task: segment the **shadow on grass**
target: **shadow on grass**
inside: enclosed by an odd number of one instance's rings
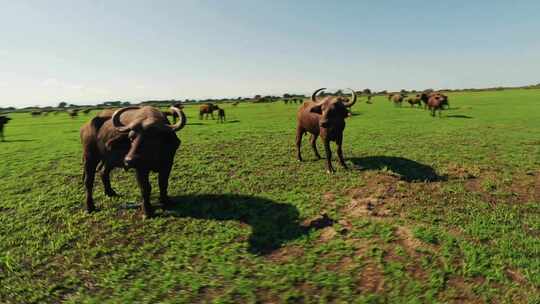
[[[4,142],[7,143],[26,142],[28,142],[37,141],[33,139],[24,139],[14,140],[10,140],[6,139],[5,141],[1,141],[0,139],[0,143]]]
[[[421,182],[426,181],[428,182],[443,181],[447,180],[447,177],[438,175],[435,170],[431,167],[406,158],[389,156],[372,156],[368,157],[354,158],[348,159],[360,170],[380,170],[385,168],[401,176],[400,179],[409,182]]]
[[[204,125],[204,123],[197,122],[194,122],[190,123],[186,123],[186,125]]]
[[[446,117],[451,118],[459,118],[468,119],[472,119],[473,117],[465,115],[446,115]]]
[[[221,194],[203,194],[199,195],[188,195],[171,197],[171,205],[165,209],[167,211],[164,216],[186,217],[224,221],[235,220],[252,226],[252,232],[248,240],[250,253],[266,255],[281,247],[283,243],[300,237],[308,232],[311,227],[302,226],[299,222],[299,212],[295,206],[285,203],[281,203],[259,197],[243,195]]]

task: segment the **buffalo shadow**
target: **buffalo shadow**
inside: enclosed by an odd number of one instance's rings
[[[456,114],[454,115],[444,115],[448,118],[459,118],[468,119],[472,119],[473,117],[465,115],[460,115]]]
[[[311,227],[302,226],[299,222],[299,213],[296,207],[290,204],[277,202],[264,198],[254,196],[227,194],[199,194],[197,195],[184,195],[171,197],[171,203],[164,210],[164,216],[185,217],[223,221],[235,220],[249,225],[253,228],[248,240],[250,253],[265,255],[279,248],[283,243],[296,239],[307,233]]]
[[[429,182],[442,181],[447,180],[447,177],[438,175],[434,169],[427,165],[416,162],[416,161],[401,157],[387,156],[371,156],[367,157],[353,158],[349,159],[360,171],[369,170],[379,170],[386,168],[399,175],[400,175],[400,179],[409,182],[421,182],[425,181]]]
[[[5,141],[1,141],[0,139],[0,143],[3,142],[8,143],[25,142],[32,142],[37,140],[33,139],[24,139],[12,140],[6,139]]]

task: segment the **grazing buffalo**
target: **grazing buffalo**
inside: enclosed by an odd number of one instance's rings
[[[240,103],[237,101],[235,102],[234,103],[233,101],[232,106],[236,106]]]
[[[30,114],[35,117],[43,115],[42,114],[42,112],[40,111],[32,111]]]
[[[401,94],[395,94],[391,96],[390,99],[394,104],[396,106],[401,106],[403,101],[406,96],[405,96]]]
[[[345,97],[340,96],[336,97],[330,96],[326,97],[321,101],[316,101],[316,94],[325,89],[325,87],[317,90],[312,94],[311,101],[304,102],[299,109],[297,115],[296,145],[297,149],[297,159],[302,162],[301,151],[301,142],[304,133],[308,132],[312,134],[310,142],[316,157],[321,158],[317,150],[316,141],[320,134],[323,141],[326,154],[326,164],[327,172],[331,173],[335,171],[331,162],[331,156],[330,141],[335,141],[337,145],[337,153],[340,164],[345,168],[347,167],[344,161],[342,151],[343,133],[345,126],[345,120],[349,115],[349,108],[353,106],[358,98],[352,89],[352,101]]]
[[[218,110],[218,121],[216,122],[221,123],[222,123],[226,120],[225,113],[224,109],[220,108]]]
[[[201,105],[199,109],[199,119],[203,120],[203,115],[206,115],[206,119],[208,119],[208,114],[209,116],[209,113],[213,120],[214,119],[213,112],[214,111],[218,110],[219,108],[218,106],[211,103],[206,103],[208,104]]]
[[[413,106],[418,105],[418,107],[421,107],[421,98],[420,94],[418,94],[414,97],[411,97],[407,98],[407,102],[409,103],[411,107],[415,107]]]
[[[0,137],[2,142],[6,141],[5,140],[4,135],[4,125],[8,123],[11,118],[1,115],[0,116]]]
[[[67,114],[72,118],[74,118],[78,116],[78,111],[80,110],[76,109],[69,109],[68,111],[67,109]]]
[[[89,108],[85,108],[87,109],[83,109],[81,112],[86,115],[88,115],[91,111],[93,109]]]
[[[180,141],[175,133],[184,127],[186,123],[186,118],[183,112],[171,106],[171,111],[176,112],[180,118],[179,122],[171,125],[165,116],[156,108],[149,106],[143,107],[128,107],[114,111],[105,109],[89,122],[82,126],[80,133],[83,150],[84,172],[83,177],[86,190],[86,207],[88,212],[94,212],[93,187],[96,169],[100,164],[103,168],[101,176],[106,196],[117,195],[110,185],[110,172],[114,167],[134,168],[143,199],[142,205],[145,217],[153,216],[153,209],[150,203],[151,186],[149,182],[149,171],[159,173],[158,181],[160,190],[160,202],[165,206],[169,201],[167,192],[169,175],[172,167],[176,151],[180,145]]]

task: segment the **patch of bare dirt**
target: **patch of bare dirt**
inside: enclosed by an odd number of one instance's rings
[[[351,197],[351,201],[347,207],[343,210],[345,214],[351,217],[364,217],[368,216],[383,217],[387,217],[395,215],[390,207],[390,206],[398,201],[406,195],[397,189],[405,183],[397,177],[392,175],[379,175],[368,175],[367,184],[360,188],[351,190],[350,193]]]
[[[296,246],[290,246],[286,247],[282,247],[276,250],[267,256],[267,259],[279,263],[285,263],[293,261],[296,258],[301,256],[305,253],[304,252],[303,248]]]
[[[457,164],[449,164],[446,169],[446,173],[450,178],[465,179],[472,179],[478,177],[480,173],[480,169],[476,167],[473,167],[469,168],[461,166]]]
[[[451,277],[447,282],[446,294],[445,297],[452,303],[484,303],[484,301],[473,293],[470,285],[466,283],[462,277]]]
[[[527,284],[528,282],[526,278],[518,269],[513,269],[509,268],[505,270],[508,277],[509,278],[513,281],[520,284]]]
[[[381,293],[384,289],[384,274],[381,268],[374,264],[366,264],[360,271],[359,275],[358,286],[361,292],[366,293]]]
[[[337,232],[333,227],[325,227],[327,228],[323,228],[321,232],[320,239],[323,242],[327,242],[334,238],[338,233]]]
[[[467,191],[478,193],[482,198],[483,200],[492,204],[501,203],[523,203],[535,201],[540,201],[540,172],[529,172],[525,174],[516,174],[511,177],[511,181],[503,182],[501,176],[493,172],[485,172],[481,177],[469,180],[465,182],[464,186]],[[489,189],[489,184],[493,184],[494,189]]]

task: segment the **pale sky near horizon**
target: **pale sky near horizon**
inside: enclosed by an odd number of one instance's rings
[[[0,0],[0,106],[56,105],[61,101],[78,104],[96,103],[108,100],[136,101],[140,100],[251,96],[258,94],[310,93],[318,87],[387,90],[437,88],[459,88],[522,85],[540,83],[540,1],[398,1],[216,1],[68,1]]]

